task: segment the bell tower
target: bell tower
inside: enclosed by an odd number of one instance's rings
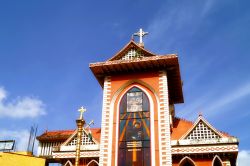
[[[174,104],[179,103],[183,103],[183,96],[178,57],[176,54],[159,55],[152,53],[145,48],[142,39],[147,33],[141,29],[133,35],[139,36],[139,43],[136,43],[133,39],[123,48],[116,54],[108,60],[104,62],[91,63],[90,68],[103,89],[102,121],[101,126],[100,154],[99,165],[108,166],[131,166],[140,166],[144,165],[149,166],[154,166],[163,165],[172,166],[171,144],[171,140],[170,136],[171,132],[172,120],[174,116]]]

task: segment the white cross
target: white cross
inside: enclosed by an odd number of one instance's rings
[[[86,110],[83,106],[79,109],[77,110],[80,112],[80,116],[79,119],[83,119],[83,113],[87,111]]]
[[[141,27],[140,30],[136,33],[134,33],[134,36],[139,36],[140,38],[140,43],[144,43],[142,41],[142,38],[143,36],[148,34],[148,32],[144,32]]]

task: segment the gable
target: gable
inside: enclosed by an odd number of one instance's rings
[[[92,145],[96,143],[94,142],[92,137],[91,139],[88,134],[83,131],[81,143],[81,145]],[[77,133],[72,139],[71,141],[66,144],[66,146],[75,146],[77,143]]]
[[[82,138],[81,145],[91,145],[98,144],[98,142],[92,135],[91,130],[87,131],[84,129],[83,128]],[[66,146],[76,146],[77,142],[77,130],[75,130],[75,132],[61,145]]]
[[[142,47],[137,44],[132,40],[128,43],[128,44],[115,55],[111,58],[110,57],[109,61],[120,60],[136,60],[144,58],[144,57],[155,56],[154,54],[149,52],[149,51],[146,50]]]
[[[186,134],[183,135],[181,139],[184,140],[203,140],[218,139],[223,137],[223,135],[219,132],[211,125],[201,116],[200,115],[195,123],[194,123],[193,127],[188,130]]]
[[[212,139],[221,138],[221,136],[214,131],[207,125],[202,121],[200,121],[186,137],[185,139],[193,140],[196,139],[200,140],[203,139]]]

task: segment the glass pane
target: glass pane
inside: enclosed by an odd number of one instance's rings
[[[128,91],[131,92],[141,92],[141,90],[139,88],[135,87],[133,87],[133,88]]]
[[[143,147],[145,148],[149,148],[150,146],[150,141],[143,141]]]
[[[149,140],[150,138],[150,122],[149,118],[144,118],[143,121],[143,139],[145,140]]]
[[[127,100],[126,96],[124,96],[121,101],[120,104],[120,113],[122,113],[126,112],[126,111],[127,107],[126,109],[127,105]]]
[[[143,152],[144,156],[143,154],[144,161],[143,166],[150,166],[151,164],[150,163],[151,159],[150,154],[150,148],[144,148],[144,154]]]
[[[143,95],[143,111],[149,111],[149,103],[148,98],[145,94],[144,92]]]
[[[137,112],[142,111],[142,92],[129,92],[131,93],[127,93],[127,112]]]
[[[119,133],[119,137],[120,135],[119,140],[120,141],[124,141],[125,139],[126,130],[125,126],[126,124],[126,120],[120,120]]]
[[[150,113],[148,112],[143,112],[143,119],[144,117],[149,118],[150,117]]]
[[[119,156],[118,165],[121,166],[126,166],[126,161],[125,163],[126,159],[126,150],[124,149],[119,149]]]
[[[122,149],[126,148],[126,142],[120,142],[119,144],[119,148],[123,148]]]

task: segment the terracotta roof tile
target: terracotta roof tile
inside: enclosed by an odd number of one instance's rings
[[[41,135],[37,137],[37,141],[38,140],[41,142],[49,141],[50,142],[54,142],[59,141],[63,142],[65,141],[73,134],[75,130],[58,130],[54,131],[47,131],[45,132]],[[176,117],[174,120],[173,126],[171,134],[171,140],[177,140],[181,138],[190,128],[192,128],[194,123],[190,121]],[[91,132],[93,137],[96,141],[100,142],[101,132],[101,128],[91,128]],[[227,137],[231,137],[228,133],[222,132],[220,131],[223,135]]]
[[[69,138],[72,135],[75,130],[56,130],[54,131],[46,131],[41,135],[37,137],[37,140],[41,141],[39,142],[50,141],[52,142],[57,141],[66,141],[68,137]]]
[[[177,118],[175,118],[174,121],[171,135],[171,139],[173,140],[177,140],[181,138],[191,127],[192,129],[193,123],[193,122],[183,119]]]
[[[57,130],[53,131],[47,131],[45,132],[41,135],[37,137],[37,141],[38,140],[41,142],[49,141],[50,142],[54,142],[59,141],[63,142],[67,140],[74,132],[76,130]],[[99,143],[100,139],[101,129],[99,128],[91,128],[91,132],[95,140],[97,140]]]

